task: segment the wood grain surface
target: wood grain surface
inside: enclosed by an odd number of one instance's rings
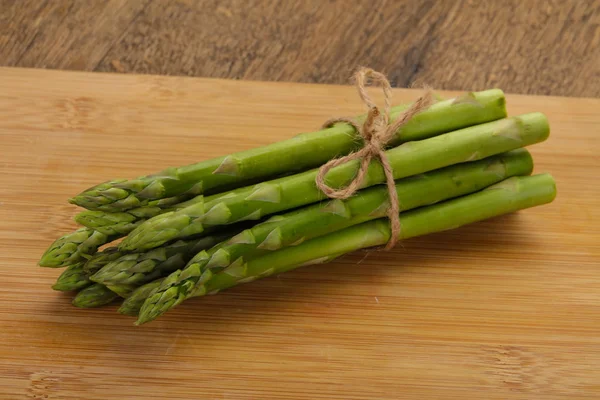
[[[0,68],[0,383],[0,398],[5,399],[221,399],[592,399],[600,398],[600,186],[596,184],[600,171],[600,100],[509,95],[509,113],[546,112],[553,128],[550,140],[531,148],[538,172],[551,172],[557,180],[559,195],[554,203],[439,234],[404,241],[391,252],[356,253],[330,264],[305,268],[231,289],[216,296],[191,300],[151,324],[135,327],[131,318],[116,314],[116,305],[96,310],[77,309],[70,304],[72,296],[49,289],[61,271],[37,267],[39,256],[54,239],[76,227],[71,218],[78,210],[66,202],[68,197],[107,178],[135,176],[281,140],[316,127],[328,117],[362,112],[354,87],[284,83],[239,82],[223,80]],[[412,100],[418,92],[395,89],[394,103]]]
[[[0,0],[0,65],[25,67],[211,77],[258,80],[345,84],[357,65],[367,65],[388,74],[394,85],[400,87],[426,83],[438,89],[459,90],[478,90],[497,85],[513,93],[592,97],[600,97],[600,0],[511,0],[495,1],[473,0],[313,0],[297,1],[246,0],[55,0]]]

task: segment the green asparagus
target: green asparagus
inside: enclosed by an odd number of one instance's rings
[[[159,246],[168,241],[201,234],[207,227],[233,223],[243,220],[250,220],[323,200],[325,196],[315,185],[316,169],[303,173],[256,185],[250,195],[225,196],[209,202],[201,202],[179,210],[159,215],[146,221],[129,234],[119,245],[120,249],[128,251],[140,251]],[[548,137],[549,129],[546,117],[540,113],[532,113],[470,127],[424,140],[405,143],[386,152],[395,180],[459,163],[478,160],[497,154],[543,141]],[[341,187],[348,183],[355,175],[360,162],[355,160],[332,169],[326,176],[326,182],[333,187]],[[372,161],[361,187],[366,187],[385,182],[385,176],[381,164],[377,161]]]
[[[147,297],[156,289],[158,288],[164,279],[165,278],[160,278],[137,288],[125,299],[118,311],[122,314],[127,315],[134,316],[138,316],[139,311]]]
[[[84,263],[83,270],[90,276],[112,261],[116,260],[126,254],[118,250],[118,247],[109,247],[102,251],[98,252],[93,255]]]
[[[38,264],[43,267],[64,267],[87,260],[92,255],[96,252],[99,247],[115,239],[115,238],[93,230],[88,228],[81,228],[73,232],[63,236],[55,241],[46,251]]]
[[[185,266],[188,261],[196,254],[202,250],[207,249],[239,232],[238,230],[186,241],[181,240],[159,248],[153,249],[145,253],[135,253],[123,254],[115,260],[108,263],[91,277],[92,281],[104,284],[139,285],[153,280]]]
[[[321,165],[331,159],[354,151],[360,147],[360,138],[348,124],[336,124],[335,126],[315,132],[302,134],[288,140],[187,166],[167,169],[157,174],[130,180],[117,180],[103,183],[87,190],[71,199],[70,202],[89,209],[116,212],[144,206],[155,200],[174,196],[208,194],[223,191],[222,187],[241,186],[248,185],[250,180],[257,178],[265,178],[294,171],[301,171]],[[398,131],[394,138],[389,144],[393,147],[401,142],[417,140],[465,127],[506,117],[504,94],[499,89],[487,91],[469,94],[437,103],[414,117]],[[393,109],[392,119],[396,117],[405,107]]]
[[[145,254],[126,254],[113,247],[107,249],[94,255],[86,262],[69,267],[59,278],[53,288],[64,291],[77,290],[93,284],[96,279],[91,274],[96,273],[107,266],[117,273],[124,275],[124,270],[138,275],[134,277],[130,276],[126,279],[98,280],[101,284],[120,296],[125,298],[138,287],[142,284],[165,275],[178,268],[182,268],[194,254],[232,236],[237,231],[231,231],[226,233],[188,241],[179,241],[164,247],[155,249]],[[100,288],[96,285],[92,285],[96,288],[85,293],[101,293]],[[110,265],[115,261],[120,270]]]
[[[93,284],[90,286],[85,288],[78,293],[72,302],[76,307],[87,308],[99,307],[110,303],[119,297],[118,295],[103,285],[99,284]]]
[[[108,235],[126,235],[138,226],[142,222],[147,219],[168,211],[171,211],[189,206],[204,200],[202,194],[189,200],[179,203],[163,207],[155,205],[149,205],[121,212],[112,212],[86,210],[75,216],[75,221],[84,226],[98,231]]]
[[[169,211],[174,211],[180,209],[205,201],[213,202],[219,198],[225,196],[248,194],[252,191],[252,187],[234,189],[225,193],[221,193],[210,196],[206,196],[200,195],[186,201],[174,204],[170,203],[164,206],[160,205],[149,205],[121,212],[92,211],[88,210],[82,212],[75,216],[75,221],[80,224],[108,235],[125,236],[147,219]]]
[[[401,217],[401,238],[404,239],[456,228],[463,225],[526,208],[551,202],[556,194],[555,182],[549,174],[543,174],[530,177],[513,177],[491,186],[479,192],[403,213]],[[201,285],[195,285],[194,295],[198,296],[212,294],[240,283],[244,283],[306,265],[327,262],[339,256],[362,248],[383,245],[390,239],[391,232],[388,219],[379,219],[367,222],[307,241],[297,246],[290,246],[239,265],[234,272],[225,270],[213,276],[208,269],[203,275]],[[141,308],[136,324],[141,324],[151,321],[187,298],[181,288],[172,285],[186,277],[173,274],[161,282],[158,288],[153,289]]]
[[[83,268],[83,263],[78,263],[67,267],[57,279],[56,283],[51,287],[55,290],[60,291],[72,291],[81,289],[92,284],[88,277]]]
[[[127,298],[132,292],[140,286],[141,285],[134,284],[130,285],[126,284],[106,284],[108,285],[103,285],[105,286],[110,290],[115,293],[119,296],[123,298]]]
[[[155,249],[145,254],[124,254],[113,247],[96,254],[85,263],[79,263],[69,267],[63,272],[53,287],[55,290],[66,291],[78,290],[92,285],[94,287],[86,291],[77,300],[77,304],[82,304],[95,296],[99,296],[107,290],[101,289],[99,285],[95,285],[93,277],[90,277],[90,272],[96,272],[105,265],[110,266],[111,261],[118,260],[116,264],[126,271],[127,260],[135,260],[128,271],[138,274],[124,279],[100,283],[111,291],[124,298],[128,297],[132,292],[142,284],[167,274],[172,271],[183,267],[190,258],[201,250],[208,248],[219,242],[228,238],[240,230],[236,230],[187,242],[181,241],[162,248]],[[113,271],[124,273],[113,267]],[[108,295],[101,297],[108,299]]]
[[[195,283],[202,282],[202,278],[207,269],[213,276],[216,272],[226,269],[232,273],[249,261],[262,255],[285,247],[297,245],[304,241],[371,220],[386,217],[389,206],[387,187],[380,185],[364,190],[345,201],[333,200],[323,204],[318,203],[286,214],[276,216],[264,222],[242,232],[226,242],[199,253],[190,261],[183,271],[176,271],[175,274],[186,277],[174,283],[169,289],[181,286],[179,297],[192,297],[195,290]],[[400,205],[400,212],[474,192],[512,176],[530,174],[534,164],[526,149],[520,149],[505,154],[478,161],[459,164],[401,180],[395,185]]]

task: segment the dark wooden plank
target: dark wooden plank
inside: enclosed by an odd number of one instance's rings
[[[511,0],[510,1],[484,2],[469,1],[457,2],[455,7],[439,26],[434,42],[424,54],[416,79],[449,89],[462,89],[469,88],[477,90],[495,85],[511,92],[537,94],[594,97],[600,96],[600,0],[555,1]]]
[[[11,66],[81,70],[93,70],[103,59],[112,46],[123,39],[123,34],[148,3],[148,0],[119,0],[97,1],[64,0],[56,1],[24,0],[0,0],[0,14],[4,16],[0,22],[0,58],[2,65]]]
[[[402,87],[425,83],[439,89],[466,90],[497,86],[509,92],[600,97],[600,0],[525,0],[487,1],[463,0],[450,1],[420,0],[391,1],[381,0],[308,0],[304,1],[236,0],[165,0],[63,1],[0,0],[2,12],[0,28],[0,65],[230,78],[325,83],[347,83],[353,69],[359,65],[368,65],[387,73],[394,85]]]

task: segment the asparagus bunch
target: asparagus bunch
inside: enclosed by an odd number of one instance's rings
[[[296,244],[309,238],[365,221],[383,217],[385,214],[387,193],[384,187],[380,186],[366,190],[344,203],[335,200],[325,204],[317,204],[275,218],[246,230],[214,247],[207,252],[199,252],[190,267],[208,266],[213,269],[233,271],[243,258],[247,261],[279,247]],[[526,150],[521,149],[479,161],[456,165],[405,179],[398,182],[397,189],[403,210],[434,203],[449,198],[476,191],[510,176],[530,174],[533,166],[531,157]],[[185,242],[177,242],[172,245],[142,253],[127,254],[107,264],[89,279],[106,285],[114,291],[113,285],[138,285],[150,281],[156,277],[184,266],[181,262],[181,255],[177,251]],[[138,291],[136,296],[124,303],[123,310],[127,310],[129,303],[143,300]],[[169,257],[171,253],[177,260],[175,265]],[[205,240],[201,239],[197,242],[208,244]],[[228,260],[237,260],[233,266]]]
[[[314,185],[318,167],[332,158],[347,154],[362,147],[362,140],[348,124],[337,124],[330,128],[300,135],[287,141],[130,180],[115,180],[98,185],[71,199],[72,203],[88,208],[74,218],[84,227],[55,241],[43,255],[40,266],[67,267],[53,287],[57,290],[77,292],[72,304],[84,308],[98,307],[123,298],[119,313],[139,316],[138,324],[150,321],[189,298],[216,293],[229,287],[305,265],[326,262],[354,250],[385,244],[391,236],[387,218],[389,199],[383,169],[379,161],[371,161],[359,192],[345,200],[330,200]],[[525,147],[545,140],[549,133],[548,121],[543,114],[535,113],[506,118],[504,93],[495,89],[438,102],[415,116],[397,131],[386,152],[396,180],[396,192],[400,205],[401,235],[403,239],[451,228],[515,210],[549,202],[554,196],[554,183],[549,175],[522,177],[531,174],[533,162]],[[325,177],[330,187],[344,187],[355,177],[360,162],[352,161],[332,169]],[[124,237],[122,241],[102,250],[102,246]],[[392,120],[406,107],[394,108]]]

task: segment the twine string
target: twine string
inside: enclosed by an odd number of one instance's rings
[[[401,234],[401,229],[399,212],[400,206],[395,184],[393,171],[385,151],[386,146],[396,134],[396,132],[418,113],[428,108],[433,102],[432,90],[428,89],[413,104],[399,115],[394,122],[390,124],[391,99],[392,93],[390,84],[385,75],[370,68],[361,68],[354,75],[359,96],[368,109],[367,116],[362,124],[352,118],[342,117],[330,119],[323,124],[324,129],[341,122],[351,125],[363,139],[365,145],[359,150],[340,158],[331,160],[319,169],[316,179],[316,184],[319,189],[330,198],[339,199],[346,199],[350,197],[360,189],[366,177],[370,163],[374,159],[379,159],[385,175],[390,204],[386,214],[390,221],[391,235],[385,249],[389,250],[395,246]],[[326,175],[331,169],[354,160],[360,160],[360,165],[356,175],[347,186],[340,188],[332,188],[325,181]],[[383,111],[378,107],[368,93],[367,88],[369,84],[380,87],[384,95],[384,102]]]

